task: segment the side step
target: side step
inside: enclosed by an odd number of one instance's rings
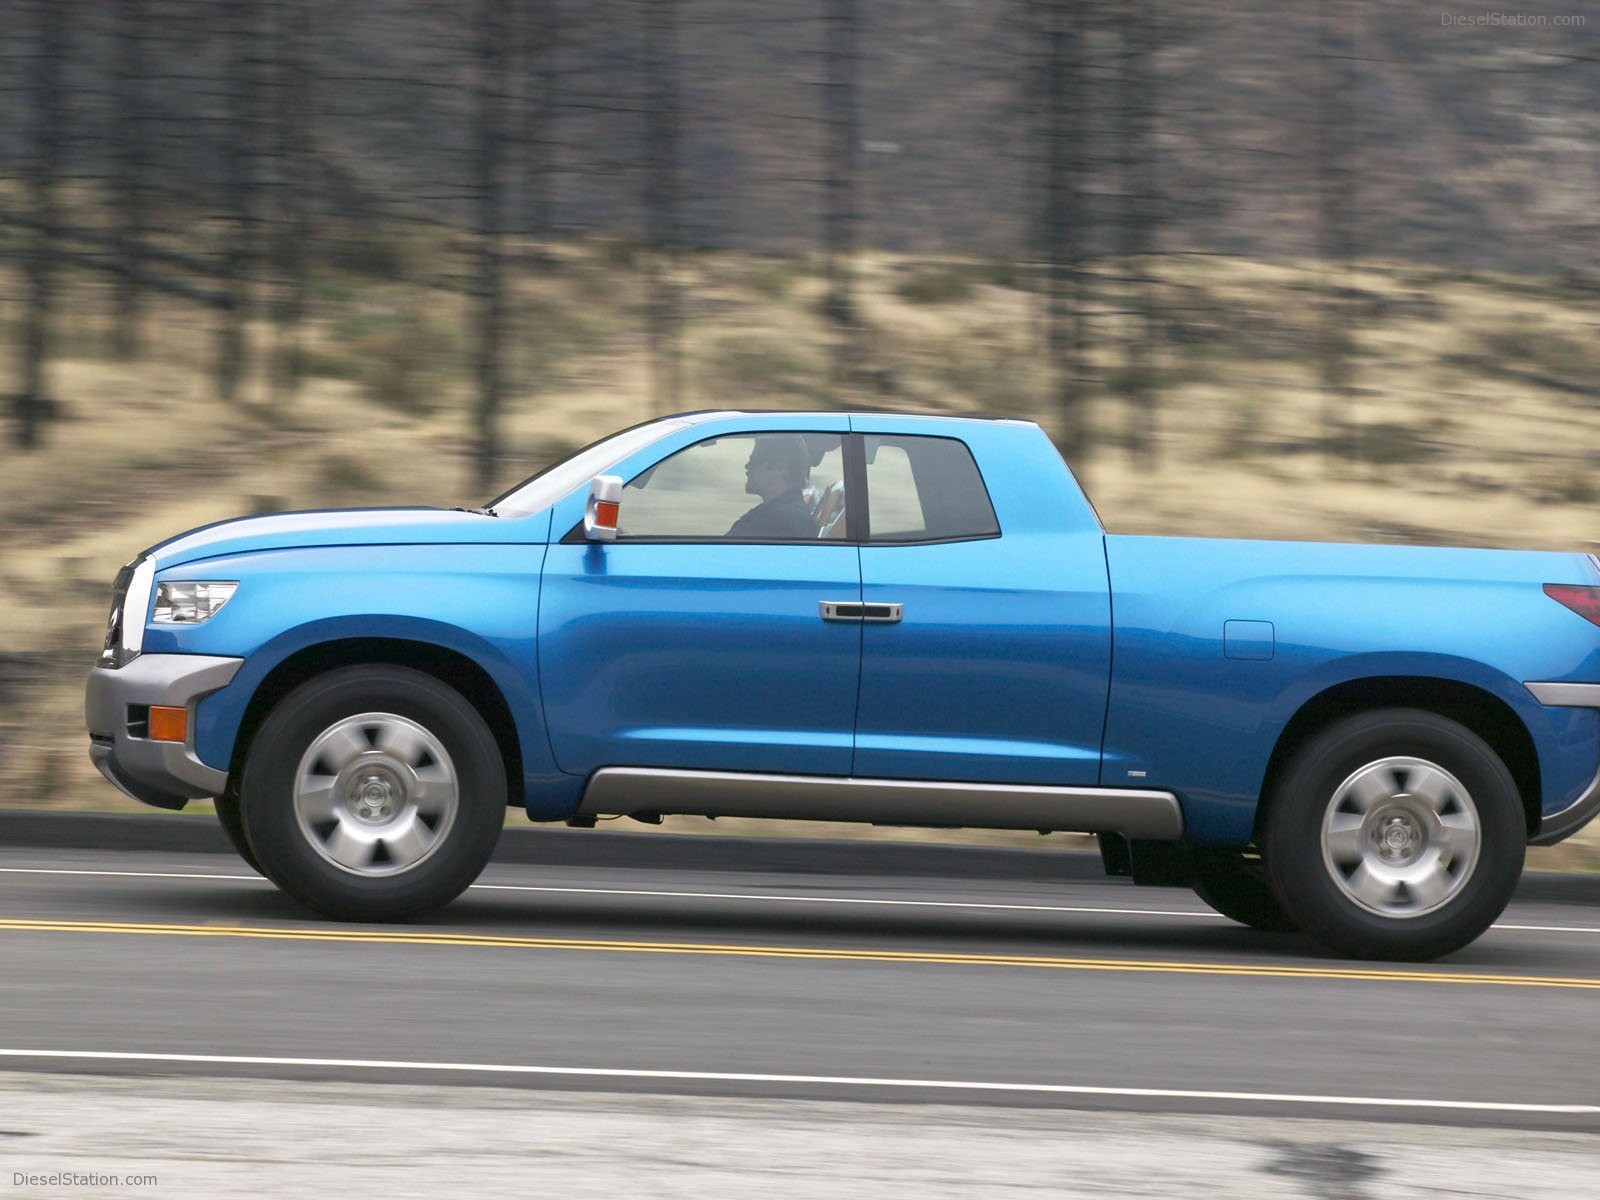
[[[915,826],[960,827],[1119,834],[1130,839],[1173,842],[1183,837],[1183,816],[1176,794],[1158,790],[987,784],[620,767],[608,767],[591,775],[576,815],[585,817],[671,814],[855,822]]]

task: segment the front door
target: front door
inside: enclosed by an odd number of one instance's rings
[[[843,775],[850,769],[862,625],[824,618],[824,603],[860,603],[859,557],[837,516],[843,487],[840,420],[834,429],[780,429],[706,439],[679,451],[627,481],[620,507],[618,538],[612,544],[567,540],[551,546],[545,565],[539,620],[539,676],[554,754],[561,770],[582,775],[607,765]]]

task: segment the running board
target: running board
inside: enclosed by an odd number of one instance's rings
[[[597,771],[590,777],[576,815],[583,817],[647,814],[691,815],[852,822],[912,826],[963,827],[1116,834],[1135,839],[1179,840],[1184,832],[1182,810],[1174,793],[1153,790],[1015,785],[612,767]]]

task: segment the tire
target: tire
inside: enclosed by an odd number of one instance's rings
[[[224,794],[214,798],[214,808],[220,824],[230,844],[249,867],[260,874],[265,875],[249,843],[243,824],[241,803],[237,789],[230,784]]]
[[[1526,838],[1525,817],[1517,788],[1505,764],[1481,738],[1456,722],[1426,711],[1394,708],[1360,714],[1331,725],[1298,752],[1268,799],[1263,854],[1269,884],[1287,914],[1303,931],[1330,948],[1352,957],[1417,961],[1435,958],[1466,946],[1492,924],[1509,901],[1522,870]]]
[[[505,765],[497,744],[478,712],[457,692],[429,675],[403,667],[372,665],[339,669],[300,685],[273,708],[253,742],[243,773],[243,828],[264,872],[294,899],[331,918],[358,921],[400,921],[436,911],[458,896],[481,873],[498,839],[507,803]]]
[[[1201,900],[1225,917],[1262,932],[1292,932],[1298,929],[1269,887],[1261,860],[1242,851],[1197,848],[1194,852],[1194,890]]]

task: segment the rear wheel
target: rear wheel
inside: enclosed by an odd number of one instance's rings
[[[1196,848],[1194,852],[1194,892],[1208,905],[1223,916],[1262,932],[1290,932],[1297,928],[1269,887],[1260,857],[1240,850]]]
[[[398,666],[359,666],[338,670],[307,682],[282,700],[262,725],[245,764],[242,815],[248,842],[271,879],[296,899],[327,916],[352,920],[399,920],[431,912],[450,902],[478,876],[491,854],[503,822],[507,793],[504,764],[495,740],[474,708],[458,693],[429,675]]]
[[[1351,717],[1327,728],[1299,752],[1270,797],[1263,851],[1269,882],[1287,914],[1307,933],[1332,948],[1356,957],[1424,961],[1467,945],[1493,923],[1509,901],[1523,866],[1526,836],[1525,819],[1516,786],[1503,762],[1481,738],[1454,721],[1421,710],[1387,709]]]

